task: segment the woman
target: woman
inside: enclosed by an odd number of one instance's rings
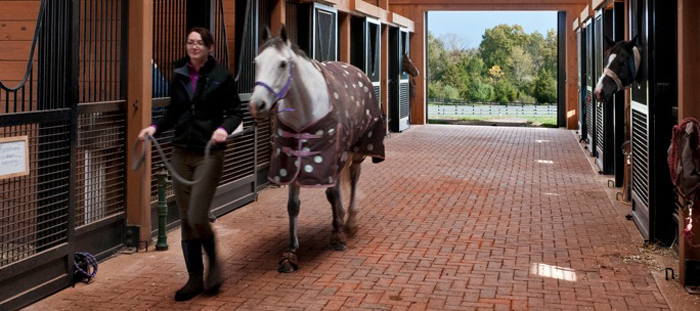
[[[227,70],[218,64],[211,54],[214,44],[213,37],[207,29],[196,27],[187,32],[187,57],[174,63],[171,100],[164,117],[156,123],[142,130],[138,137],[143,140],[146,134],[155,135],[175,126],[174,147],[171,160],[174,168],[184,179],[195,180],[204,177],[201,182],[193,186],[186,186],[174,180],[173,185],[176,202],[181,217],[182,249],[189,277],[188,281],[175,295],[175,301],[185,301],[191,299],[205,291],[211,294],[217,293],[222,282],[221,266],[217,260],[215,237],[208,218],[214,193],[221,178],[226,136],[237,128],[242,118],[239,99],[234,80]],[[203,267],[202,248],[204,248],[209,261],[207,277],[203,280]],[[204,158],[205,145],[211,140],[213,144],[209,158]]]

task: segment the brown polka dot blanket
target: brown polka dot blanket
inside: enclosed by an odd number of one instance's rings
[[[375,164],[383,161],[385,156],[383,140],[386,133],[386,122],[369,79],[360,69],[342,62],[327,62],[321,63],[314,61],[314,65],[324,76],[327,83],[331,104],[329,113],[312,124],[297,130],[276,117],[268,181],[278,185],[297,184],[304,187],[327,187],[335,185],[341,171],[349,157],[348,152],[358,153],[372,157]]]

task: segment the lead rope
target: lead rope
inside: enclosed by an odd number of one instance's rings
[[[170,172],[174,179],[183,184],[189,186],[195,185],[203,180],[204,176],[200,176],[200,178],[196,180],[190,181],[179,175],[168,160],[162,148],[156,139],[150,135],[146,135],[144,142],[144,147],[150,139],[153,143],[161,157],[166,168]],[[140,141],[137,139],[132,154],[133,163],[132,170],[137,170],[145,160],[146,154],[146,148],[142,148],[141,156],[137,156],[137,151]],[[254,122],[248,129],[238,132],[233,133],[227,136],[227,140],[240,136],[255,130],[258,124]],[[205,148],[204,162],[209,158],[212,144],[212,140],[209,140]]]

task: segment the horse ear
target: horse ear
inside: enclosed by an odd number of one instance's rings
[[[633,46],[637,46],[639,43],[639,35],[637,35],[629,42],[631,42]]]
[[[285,25],[283,24],[282,24],[280,32],[280,35],[283,41],[286,42],[288,41],[288,38]]]
[[[612,40],[607,36],[604,36],[605,40],[605,41],[608,45],[608,47],[613,48],[611,47],[615,46],[616,42]]]
[[[264,42],[271,38],[271,32],[269,28],[270,27],[265,26],[264,30],[263,31],[262,38],[263,42]]]

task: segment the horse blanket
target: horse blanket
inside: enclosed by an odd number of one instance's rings
[[[348,152],[357,153],[372,157],[375,164],[383,161],[385,156],[383,140],[386,134],[386,121],[369,79],[360,69],[342,62],[327,62],[321,63],[314,61],[314,66],[325,76],[330,100],[330,110],[327,115],[299,130],[285,123],[279,117],[275,119],[276,131],[273,135],[273,144],[268,181],[278,185],[286,185],[292,183],[305,187],[329,187],[335,185],[341,171],[348,159]]]

